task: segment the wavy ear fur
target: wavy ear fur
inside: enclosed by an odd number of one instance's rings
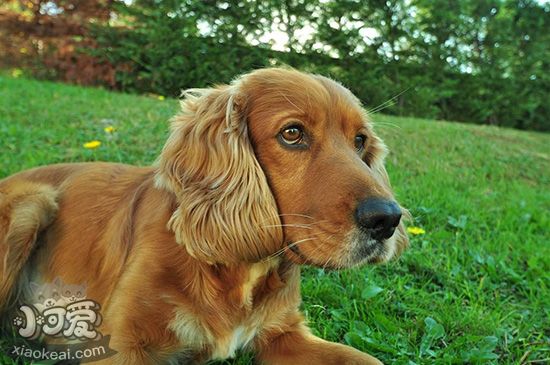
[[[378,182],[393,196],[393,190],[386,170],[384,164],[384,159],[388,152],[387,148],[381,139],[373,133],[372,135],[374,139],[371,149],[366,153],[363,159],[371,168]],[[396,237],[396,247],[397,245],[396,255],[398,255],[409,246],[409,240],[404,222],[405,221],[409,221],[411,218],[410,212],[405,208],[401,206],[403,217],[400,222],[395,233]]]
[[[192,89],[185,92],[180,114],[173,118],[171,125],[171,133],[159,157],[156,185],[176,194],[178,205],[167,226],[175,233],[176,241],[183,245],[192,256],[206,262],[228,264],[258,261],[279,249],[283,243],[277,206],[265,176],[255,156],[248,134],[246,119],[246,96],[240,93],[236,84],[208,89]]]

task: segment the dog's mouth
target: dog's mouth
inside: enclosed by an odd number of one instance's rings
[[[385,257],[388,255],[389,249],[384,241],[374,240],[369,240],[366,244],[362,244],[358,246],[356,255],[358,264],[363,263],[373,264],[378,263],[385,261]]]
[[[395,255],[396,245],[395,233],[389,237],[382,239],[376,239],[372,237],[372,235],[361,230],[356,230],[349,236],[349,243],[352,247],[352,256],[355,261],[354,265],[369,264],[373,264],[385,262],[391,259]]]
[[[290,243],[286,245],[287,256],[294,262],[301,265],[305,265],[317,267],[321,267],[325,269],[333,270],[337,270],[345,267],[338,263],[337,258],[321,258],[317,257],[313,258],[306,254],[299,248],[297,244],[293,243]]]
[[[342,241],[346,243],[328,251],[333,253],[329,256],[323,255],[318,252],[312,251],[316,255],[309,254],[310,248],[301,249],[299,244],[292,242],[287,243],[285,247],[287,252],[287,256],[293,261],[299,264],[326,268],[331,269],[339,269],[368,264],[376,264],[388,261],[395,255],[395,237],[392,236],[386,239],[373,239],[369,234],[359,230],[352,230]],[[317,242],[318,245],[327,245],[327,242]]]
[[[302,262],[299,263],[315,266],[320,266],[312,260],[310,259],[302,253],[298,246],[294,243],[290,243],[285,247],[289,250]]]

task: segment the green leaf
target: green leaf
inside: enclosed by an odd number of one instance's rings
[[[356,348],[361,347],[362,347],[363,343],[363,341],[361,337],[358,333],[354,332],[349,332],[344,335],[344,339],[347,344]]]
[[[479,345],[470,349],[462,351],[461,356],[463,361],[474,361],[495,360],[499,358],[499,356],[493,352],[497,345],[498,341],[496,337],[492,336],[488,336],[481,339]]]
[[[443,326],[430,317],[426,317],[424,320],[425,326],[425,331],[421,341],[420,350],[420,355],[427,354],[431,356],[436,356],[435,352],[431,348],[435,341],[445,336],[445,331]]]
[[[461,229],[465,229],[467,221],[467,216],[465,215],[460,215],[458,219],[454,217],[450,216],[448,218],[448,224],[454,228]]]
[[[365,299],[369,299],[374,297],[384,290],[385,289],[381,288],[374,284],[373,284],[369,286],[362,291],[362,298]]]
[[[438,339],[444,336],[446,334],[442,325],[437,323],[434,319],[430,317],[426,317],[424,321],[426,334],[434,339]]]

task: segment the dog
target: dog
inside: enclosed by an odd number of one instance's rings
[[[374,132],[366,110],[350,91],[332,79],[287,68],[265,68],[241,76],[228,85],[188,90],[182,95],[181,112],[171,120],[171,131],[156,163],[148,168],[102,162],[48,165],[21,172],[0,181],[0,255],[1,259],[0,306],[5,313],[16,304],[27,301],[25,290],[29,282],[52,283],[57,277],[65,283],[87,283],[86,296],[100,304],[103,320],[98,329],[110,338],[115,355],[97,362],[103,364],[192,364],[232,357],[239,348],[252,351],[259,364],[382,364],[379,360],[351,347],[321,339],[311,334],[300,311],[300,264],[335,269],[384,262],[398,255],[409,244],[403,220],[407,213],[395,200],[383,162],[387,149]]]

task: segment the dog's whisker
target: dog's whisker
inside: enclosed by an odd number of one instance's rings
[[[276,257],[284,253],[287,248],[291,249],[291,248],[296,246],[302,243],[307,242],[313,240],[320,240],[321,244],[316,247],[311,253],[315,253],[321,249],[323,241],[317,236],[299,240],[291,243],[290,244],[285,246],[266,258],[266,260]],[[330,240],[334,235],[335,234],[328,236],[327,240]]]
[[[284,246],[284,247],[278,250],[272,254],[268,256],[263,260],[261,261],[267,261],[271,259],[275,258],[283,254],[287,246]]]
[[[301,224],[311,226],[321,224],[329,221],[327,220],[319,220],[321,221],[317,221],[309,223],[295,223],[297,224]],[[295,224],[293,223],[287,223],[290,224]]]
[[[310,253],[311,254],[309,255],[314,254],[321,250],[322,247],[324,242],[318,237],[314,237],[316,238],[312,238],[300,240],[293,243],[287,246],[289,248],[297,246],[297,245],[306,241],[315,240],[315,239],[320,240],[320,244],[315,247]],[[332,234],[328,239],[332,238],[333,236]]]
[[[320,221],[309,223],[286,223],[269,225],[261,226],[264,228],[283,227],[291,227],[304,228],[313,229],[312,225],[317,225],[328,221],[322,220]]]
[[[400,94],[394,96],[376,107],[369,110],[368,113],[372,113],[371,114],[375,113],[392,105],[395,105],[396,100]]]
[[[278,250],[274,253],[268,256],[260,262],[265,262],[278,257],[279,256],[281,256],[285,251],[286,246]]]
[[[272,225],[262,226],[262,228],[266,228],[283,227],[293,227],[297,228],[314,229],[308,225],[304,224],[275,224],[277,225]]]
[[[394,103],[395,99],[398,96],[395,96],[391,98],[382,103],[377,106],[373,108],[368,110],[367,113],[372,114],[376,113],[376,112],[385,108],[389,105],[393,103]]]
[[[283,254],[287,248],[290,249],[293,247],[297,246],[298,244],[316,239],[317,238],[308,238],[310,239],[305,239],[294,242],[284,247],[276,252],[276,254],[277,256]]]
[[[379,108],[379,109],[373,111],[372,114],[375,114],[380,112],[388,108],[395,106],[398,103],[394,102],[391,102],[393,103],[390,103],[384,106]]]
[[[380,111],[396,104],[396,100],[402,95],[406,92],[410,90],[413,86],[410,86],[405,89],[388,100],[381,104],[367,111],[367,113],[372,114],[374,114]]]
[[[332,256],[330,255],[328,255],[328,257],[325,263],[322,268],[324,269],[322,270],[325,270],[327,266],[330,262],[332,260]],[[331,239],[334,235],[335,234],[331,235],[326,239],[327,241]],[[321,245],[317,246],[320,247],[321,247]]]
[[[288,247],[289,249],[296,246],[301,243],[317,239],[316,237],[311,237],[313,238],[308,238],[296,241],[291,243],[292,244],[287,245],[282,248],[278,250],[274,253],[265,258],[264,261],[266,261],[274,258],[283,254]]]
[[[309,238],[300,240],[293,242],[285,247],[290,248],[297,246],[301,243],[313,240],[318,239],[317,237],[312,237],[314,238]]]
[[[293,216],[306,218],[314,220],[314,217],[308,215],[293,213],[284,213],[282,214],[278,214],[279,217],[288,216]],[[271,216],[270,218],[264,220],[259,223],[259,225],[261,225],[269,221],[271,221],[273,220]],[[274,221],[273,223],[275,223]]]
[[[329,222],[329,220],[320,220],[322,221],[317,221],[313,223],[311,223],[312,225],[315,224],[319,224],[327,222]]]
[[[385,122],[378,122],[374,123],[375,127],[390,127],[398,129],[401,129],[401,126],[398,125],[393,123]]]
[[[280,216],[296,216],[303,217],[311,219],[314,219],[314,217],[308,215],[292,213],[285,213],[281,214],[277,214]]]
[[[317,253],[317,252],[322,251],[320,250],[324,247],[323,244],[325,242],[321,241],[320,244],[315,247],[309,254],[309,256],[310,256]],[[329,258],[330,260],[330,256],[329,254]]]
[[[369,112],[370,114],[374,114],[379,112],[383,110],[393,106],[397,104],[396,101],[397,100],[392,99],[390,100],[389,100],[385,103],[370,111]]]

